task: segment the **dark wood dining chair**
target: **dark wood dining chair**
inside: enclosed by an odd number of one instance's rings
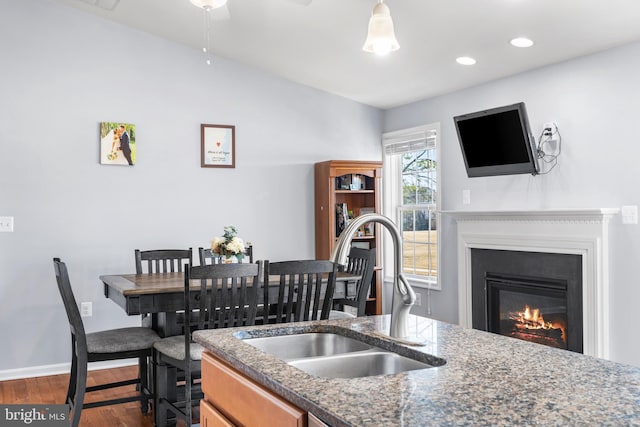
[[[180,272],[184,271],[184,266],[192,263],[192,248],[187,249],[172,249],[150,250],[142,251],[138,249],[135,250],[136,274],[151,274],[171,272]]]
[[[159,274],[171,272],[183,272],[186,265],[192,264],[192,248],[187,249],[155,249],[142,251],[138,249],[134,250],[136,274]],[[147,313],[141,313],[141,326],[155,329],[153,322],[153,317]],[[177,312],[175,316],[175,322],[176,328],[181,328],[184,323],[183,313]],[[141,362],[140,369],[147,369],[147,377],[152,377],[149,363],[150,359]]]
[[[357,317],[365,316],[366,304],[372,280],[376,259],[376,248],[366,249],[352,247],[349,251],[348,262],[344,270],[347,273],[360,276],[356,283],[356,290],[354,298],[348,298],[334,299],[333,304],[334,310],[331,311],[329,318],[338,318],[336,311],[341,310],[337,313],[344,313],[343,309],[346,305],[357,308]]]
[[[143,414],[148,411],[148,404],[154,398],[147,386],[146,360],[152,355],[152,347],[154,342],[161,338],[151,329],[142,327],[119,328],[86,334],[80,314],[72,289],[66,264],[58,258],[53,258],[54,268],[59,292],[62,298],[69,323],[71,334],[72,356],[70,378],[65,403],[70,404],[71,416],[71,426],[77,427],[80,421],[82,409],[90,408],[136,401],[140,401]],[[131,358],[139,358],[141,367],[137,378],[87,387],[87,377],[88,363],[101,361],[120,360]],[[139,391],[135,395],[99,401],[84,402],[86,393],[125,386],[136,384]]]
[[[166,249],[148,250],[142,251],[136,248],[134,251],[136,270],[136,274],[158,274],[170,272],[184,272],[184,266],[192,263],[192,248],[187,249]],[[146,313],[142,313],[142,326],[148,327],[152,327],[151,317]]]
[[[200,265],[209,265],[219,263],[221,262],[221,256],[212,253],[211,249],[207,248],[199,247],[198,251],[199,255],[199,261]],[[239,260],[239,263],[247,262],[252,263],[254,262],[253,253],[253,247],[250,243],[245,247],[244,257]]]
[[[321,260],[302,260],[298,261],[286,261],[270,263],[265,262],[265,276],[264,283],[269,283],[269,276],[278,276],[278,297],[276,303],[269,303],[269,293],[276,291],[269,286],[263,286],[265,309],[265,314],[269,319],[264,319],[265,323],[277,323],[327,319],[331,310],[336,278],[337,264],[331,261]]]
[[[263,274],[263,261],[255,263],[231,264],[218,264],[199,266],[187,266],[185,273],[184,300],[185,310],[185,322],[193,325],[193,328],[185,328],[185,334],[159,340],[154,345],[154,371],[156,399],[154,407],[155,427],[165,427],[170,413],[190,426],[192,422],[192,406],[197,405],[202,397],[202,391],[199,384],[194,381],[201,377],[201,362],[203,347],[199,344],[192,342],[191,335],[193,330],[246,326],[255,325],[259,291]],[[197,285],[198,312],[194,313],[192,289]],[[192,319],[193,313],[198,315]],[[182,385],[177,386],[179,380]]]

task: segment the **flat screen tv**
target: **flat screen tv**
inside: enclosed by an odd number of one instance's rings
[[[538,171],[537,159],[534,139],[531,134],[524,102],[511,105],[495,108],[454,117],[455,124],[468,176],[473,177],[518,174],[529,174],[536,175]]]

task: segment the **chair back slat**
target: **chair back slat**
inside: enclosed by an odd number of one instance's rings
[[[310,320],[313,315],[310,311],[317,310],[317,304],[319,297],[320,287],[316,286],[314,279],[315,277],[312,273],[303,275],[301,283],[298,284],[299,301],[296,305],[297,308],[295,321]],[[313,296],[310,298],[306,298],[302,299],[302,295],[306,297],[305,292]],[[306,287],[304,284],[306,280]]]
[[[276,307],[276,319],[282,319],[284,314],[285,306],[284,301],[285,303],[285,299],[286,281],[287,283],[286,275],[281,275],[279,279],[278,296]],[[265,279],[265,283],[269,283],[268,278]],[[269,299],[264,299],[265,303],[269,301]],[[266,286],[267,290],[270,286]],[[275,322],[279,324],[279,321]]]
[[[310,281],[313,280],[312,284],[314,289],[313,290],[315,293],[313,303],[313,308],[311,311],[307,310],[306,313],[308,313],[310,317],[309,320],[318,320],[318,316],[324,307],[320,307],[321,298],[322,278],[320,274],[315,274],[309,278]]]
[[[187,249],[168,249],[139,251],[139,249],[135,249],[136,270],[136,274],[155,274],[171,272],[183,272],[186,264],[192,264],[192,248]]]
[[[331,308],[335,284],[337,265],[331,261],[317,260],[306,260],[302,261],[288,261],[268,263],[268,271],[265,275],[265,284],[271,275],[279,276],[278,287],[278,297],[274,307],[269,301],[268,291],[265,291],[265,312],[270,314],[269,323],[294,322],[323,319],[327,319]]]
[[[229,305],[228,298],[228,289],[224,287],[216,280],[212,281],[218,289],[220,289],[219,294],[216,290],[216,295],[220,294],[219,295],[219,304],[214,306],[210,306],[209,310],[217,314],[218,317],[216,322],[207,326],[211,329],[214,328],[223,328],[226,326],[227,316],[227,311],[224,309]]]
[[[235,321],[237,314],[242,314],[237,306],[239,303],[238,291],[237,287],[239,284],[237,278],[231,278],[225,285],[230,285],[230,289],[228,289],[229,297],[229,304],[223,309],[226,311],[227,315],[228,326],[231,327],[235,326],[236,321]]]
[[[303,280],[294,274],[288,274],[288,283],[287,287],[288,291],[287,301],[294,301],[295,303],[286,304],[286,322],[290,322],[292,319],[292,315],[299,322],[299,313],[296,311],[294,312],[297,306],[299,308],[302,301],[303,294],[298,287],[297,283]]]
[[[269,276],[270,264],[268,260],[265,260],[263,265],[264,269],[264,276],[262,281],[263,285],[262,287],[263,291],[263,301],[264,303],[262,309],[262,320],[264,324],[269,323],[269,317],[270,313],[269,312],[270,306],[267,301],[270,301],[270,278]]]
[[[246,291],[247,283],[245,278],[241,278],[237,284],[236,282],[236,290],[234,294],[234,303],[230,305],[235,308],[233,309],[239,311],[239,313],[235,314],[236,318],[240,318],[244,319],[247,318],[247,314],[245,305],[246,303]],[[257,298],[257,293],[255,294],[256,298]]]

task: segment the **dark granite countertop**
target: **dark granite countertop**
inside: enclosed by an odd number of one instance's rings
[[[443,425],[504,426],[523,425],[546,426],[640,426],[640,369],[596,358],[419,317],[411,316],[411,325],[427,341],[424,347],[409,347],[396,344],[379,337],[375,332],[389,332],[389,316],[374,316],[350,320],[306,322],[301,323],[199,331],[194,334],[195,340],[245,374],[304,410],[311,412],[332,426],[438,426]],[[336,332],[409,355],[424,357],[432,355],[445,359],[447,363],[443,366],[391,375],[350,379],[314,377],[237,339],[305,332]]]

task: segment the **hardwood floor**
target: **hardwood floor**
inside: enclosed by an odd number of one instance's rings
[[[63,404],[68,386],[69,374],[13,380],[0,382],[0,401],[4,404],[21,404],[25,403],[38,404]],[[106,426],[137,427],[151,427],[153,423],[153,416],[151,412],[145,415],[141,413],[139,402],[132,402],[123,404],[87,409],[82,411],[80,427],[102,427]],[[89,375],[88,384],[93,385],[101,383],[126,379],[136,375],[138,366],[130,366],[121,368],[91,371]],[[114,397],[125,396],[135,392],[135,385],[115,389],[89,393],[86,402]]]

